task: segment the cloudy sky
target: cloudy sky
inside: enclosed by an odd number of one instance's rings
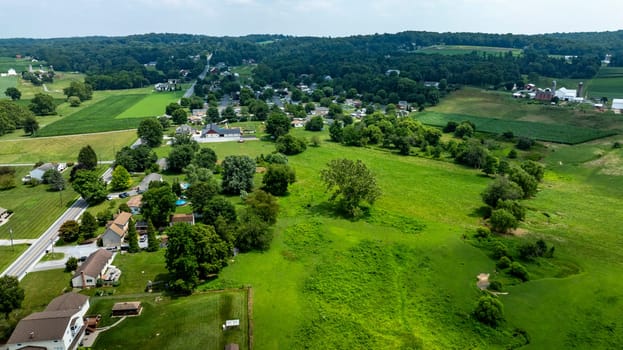
[[[408,30],[421,30],[443,32],[458,32],[523,33],[528,34],[558,32],[599,31],[623,29],[623,1],[611,0],[572,1],[568,0],[346,0],[30,0],[26,1],[0,0],[0,38],[26,37],[43,38],[97,35],[114,36],[148,33],[185,33],[221,36],[225,35],[236,36],[250,34],[275,34],[325,36],[344,36],[357,34],[392,33]]]

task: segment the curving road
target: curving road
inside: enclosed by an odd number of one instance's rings
[[[1,276],[7,275],[14,276],[21,280],[45,254],[47,250],[51,248],[57,237],[60,226],[67,220],[75,220],[79,218],[88,206],[85,200],[80,198],[62,215],[19,257],[4,271],[0,275]]]

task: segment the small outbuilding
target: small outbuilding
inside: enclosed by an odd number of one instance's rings
[[[112,309],[112,317],[133,316],[139,316],[142,311],[142,307],[141,302],[135,301],[133,302],[125,302],[115,303]]]

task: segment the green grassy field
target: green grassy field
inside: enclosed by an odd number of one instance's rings
[[[118,95],[110,96],[103,100],[44,127],[38,133],[39,136],[52,136],[100,132],[129,129],[136,128],[142,119],[138,118],[116,118],[116,116],[122,113],[142,99],[144,95],[135,94],[137,95]]]
[[[21,184],[21,178],[32,169],[28,167],[17,167],[17,180],[19,184],[15,188],[0,192],[0,207],[6,208],[14,211],[13,215],[8,223],[0,227],[0,239],[9,239],[10,234],[9,229],[13,228],[13,237],[16,239],[23,239],[38,238],[68,207],[78,196],[70,186],[60,194],[57,192],[48,191],[48,185],[40,185],[33,187]]]
[[[614,98],[623,98],[623,68],[611,67],[602,67],[596,76],[587,83],[587,92],[590,97],[598,99],[602,97],[608,97],[610,100]]]
[[[4,93],[6,90],[8,88],[17,86],[17,77],[0,77],[0,99],[3,99],[8,98]]]
[[[480,46],[458,45],[435,45],[420,49],[415,52],[420,53],[429,54],[458,55],[469,54],[475,51],[480,53],[485,52],[489,54],[504,54],[510,51],[512,52],[514,56],[519,56],[524,51],[520,49],[508,48],[494,47]]]
[[[50,162],[75,162],[81,148],[87,145],[91,145],[97,155],[99,160],[113,160],[117,151],[119,151],[122,147],[131,145],[137,138],[136,130],[81,135],[33,138],[27,137],[22,137],[18,139],[0,139],[0,163],[35,163],[39,161]]]
[[[515,136],[529,137],[541,141],[545,141],[569,144],[577,144],[613,135],[614,131],[604,131],[593,129],[576,127],[567,125],[551,124],[511,120],[507,120],[483,117],[479,117],[457,114],[447,114],[431,112],[415,114],[415,118],[425,124],[437,126],[445,126],[450,120],[459,123],[467,120],[473,122],[476,126],[477,131],[497,134],[501,134],[507,131],[512,131]]]
[[[493,92],[467,87],[448,95],[439,105],[426,109],[429,111],[447,114],[458,114],[490,118],[543,123],[547,124],[568,125],[578,127],[603,130],[611,130],[618,133],[623,133],[623,116],[595,111],[590,108],[582,108],[578,105],[559,105],[555,106],[527,101],[522,99],[514,99],[507,92]]]
[[[179,92],[167,93],[153,93],[146,96],[130,107],[116,116],[115,119],[135,118],[139,118],[163,115],[165,111],[165,108],[168,104],[176,102],[183,96],[184,91],[177,91]]]
[[[29,247],[26,245],[14,245],[12,248],[9,244],[8,246],[0,246],[0,272],[9,267],[10,264]],[[10,235],[7,237],[0,238],[3,239],[10,239]]]
[[[129,317],[116,327],[106,332],[99,334],[93,349],[100,350],[124,348],[159,349],[223,349],[228,343],[237,343],[241,349],[249,349],[247,331],[248,327],[247,308],[247,291],[227,291],[223,292],[199,294],[188,297],[172,299],[166,298],[158,299],[154,296],[117,298],[96,297],[91,300],[92,306],[89,313],[103,315],[103,322],[107,323],[112,322],[105,319],[109,317],[113,303],[123,301],[141,301],[143,308],[142,314],[137,317]],[[221,327],[228,319],[240,319],[240,327],[223,331]]]

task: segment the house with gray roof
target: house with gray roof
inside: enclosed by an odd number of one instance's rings
[[[8,350],[43,349],[64,350],[73,350],[77,348],[84,335],[85,326],[84,317],[90,305],[88,296],[83,295],[71,292],[64,294],[52,300],[43,312],[34,313],[22,319],[17,325],[11,336],[4,347]]]
[[[103,279],[106,271],[112,263],[113,257],[113,253],[105,249],[99,249],[88,257],[86,261],[79,266],[72,278],[71,283],[74,288],[87,288],[96,286],[96,285],[98,279]]]
[[[101,237],[102,243],[104,247],[120,247],[123,240],[129,228],[129,224],[132,214],[127,212],[122,212],[117,215],[113,221],[109,223],[104,233]]]
[[[241,135],[241,128],[221,128],[216,124],[210,123],[202,130],[201,135],[202,138],[224,137],[231,138],[239,138]]]

